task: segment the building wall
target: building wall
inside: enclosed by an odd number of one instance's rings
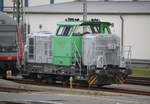
[[[29,0],[29,6],[34,6],[43,5],[50,4],[50,0]]]
[[[124,44],[127,45],[131,45],[132,47],[132,58],[139,59],[149,59],[150,61],[150,54],[149,56],[150,50],[149,46],[150,42],[150,28],[149,30],[150,24],[150,15],[126,15],[124,16],[123,17],[125,22],[124,27]],[[31,32],[35,32],[40,31],[39,26],[41,23],[42,27],[41,31],[49,31],[54,33],[57,27],[56,24],[56,22],[65,20],[65,18],[69,17],[73,17],[82,19],[82,15],[74,14],[64,15],[66,14],[29,14],[31,15],[26,15],[26,20],[31,26]],[[121,20],[119,15],[88,15],[88,19],[93,18],[98,18],[102,21],[108,21],[114,23],[114,27],[112,27],[112,32],[118,34],[116,35],[121,36]],[[34,6],[48,4],[51,2],[48,0],[29,0],[29,6]],[[10,0],[4,0],[4,5],[8,7],[13,5],[12,1]],[[55,0],[55,3],[60,3],[65,2],[72,1],[74,0]],[[141,1],[150,1],[150,0],[138,0]],[[119,1],[117,0],[109,0],[112,1]],[[102,0],[98,0],[100,1]]]
[[[28,0],[29,6],[36,6],[43,5],[50,4],[50,0]],[[13,6],[13,2],[12,1],[14,0],[4,0],[4,6],[7,7],[12,7]],[[54,3],[60,3],[73,1],[75,0],[54,0]],[[24,1],[25,0],[23,0],[23,1]]]
[[[55,0],[55,3],[60,3],[67,2],[76,1],[74,0]]]
[[[149,56],[150,50],[149,46],[150,42],[150,28],[149,30],[150,24],[150,15],[141,15],[143,16],[135,15],[125,15],[127,16],[123,16],[125,22],[124,25],[124,45],[128,45],[127,46],[131,45],[132,49],[132,58],[137,59],[150,59],[150,54]],[[82,15],[74,14],[64,15],[66,14],[31,14],[26,16],[28,21],[26,22],[30,23],[31,27],[31,32],[44,31],[49,31],[55,33],[55,32],[57,28],[56,22],[60,21],[64,21],[66,17],[73,17],[82,19]],[[121,20],[119,15],[90,15],[89,14],[88,19],[94,18],[98,18],[102,21],[108,21],[114,23],[114,27],[112,27],[112,32],[118,35],[119,36],[121,36]],[[42,24],[42,28],[40,31],[39,26],[41,24]]]
[[[150,1],[150,0],[86,0],[89,1]],[[82,0],[75,0],[78,1],[84,1]]]
[[[29,6],[36,6],[43,5],[50,4],[50,0],[28,0]],[[4,6],[7,7],[12,7],[13,5],[12,1],[14,0],[4,0]],[[54,3],[60,3],[67,2],[76,1],[80,1],[78,0],[54,0]],[[108,0],[111,1],[134,1],[132,0]],[[104,0],[86,0],[89,1],[106,1]],[[137,0],[140,1],[150,1],[150,0]]]
[[[133,50],[132,54],[133,58],[136,57],[138,57],[140,59],[150,59],[150,50],[149,46],[150,42],[150,28],[149,30],[150,24],[150,15],[143,15],[141,16],[126,16],[124,17],[125,21],[125,25],[124,29],[125,33],[124,32],[125,36],[125,44],[128,44],[132,46],[132,52]]]
[[[29,6],[36,6],[41,5],[50,4],[50,0],[29,0]],[[54,3],[61,3],[73,1],[75,0],[54,0]]]
[[[7,7],[13,7],[13,2],[10,0],[4,0],[4,6]]]

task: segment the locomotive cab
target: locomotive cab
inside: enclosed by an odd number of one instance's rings
[[[56,25],[58,25],[58,30],[57,28],[56,34],[53,38],[53,56],[53,64],[56,65],[62,65],[69,66],[77,62],[77,60],[80,60],[82,56],[82,51],[83,45],[82,47],[83,36],[87,34],[92,34],[94,35],[102,33],[104,34],[106,33],[111,34],[110,27],[111,23],[107,22],[93,21],[87,21],[87,22],[71,20],[71,21],[60,22]]]

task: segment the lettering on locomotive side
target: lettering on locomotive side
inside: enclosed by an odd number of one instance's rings
[[[64,49],[64,46],[62,45],[59,47],[62,49]]]

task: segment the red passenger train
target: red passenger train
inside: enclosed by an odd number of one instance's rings
[[[0,75],[4,77],[6,76],[6,72],[9,71],[11,71],[13,75],[15,75],[19,72],[18,65],[19,67],[22,62],[23,58],[23,45],[21,29],[20,28],[17,24],[17,23],[12,17],[5,13],[1,12],[0,13]]]

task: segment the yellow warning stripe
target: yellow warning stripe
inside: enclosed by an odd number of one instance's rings
[[[91,76],[88,81],[89,84],[93,79],[95,76]]]
[[[120,76],[116,76],[117,83],[119,84],[123,84],[125,80],[124,81],[123,77]]]
[[[125,81],[123,77],[121,75],[120,77],[120,78],[122,85]]]
[[[97,80],[97,76],[91,76],[89,80],[88,81],[89,85],[96,84]]]
[[[95,83],[97,79],[97,77],[96,77],[89,83],[91,84],[95,84]]]
[[[93,83],[96,79],[96,77],[94,77],[89,84],[93,84]]]

